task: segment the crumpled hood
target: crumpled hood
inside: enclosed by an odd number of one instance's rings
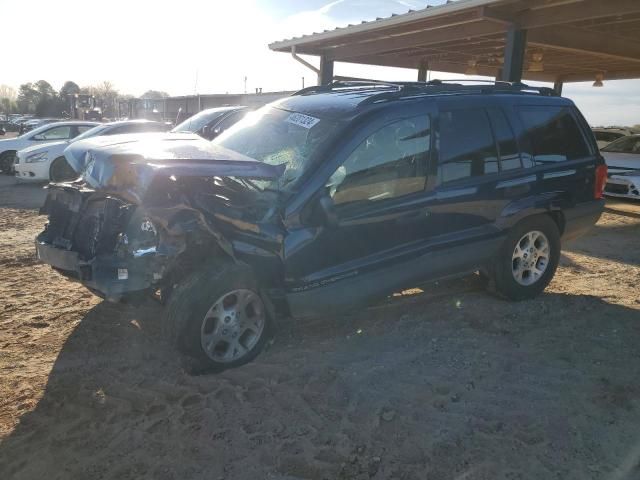
[[[65,149],[65,156],[70,165],[77,171],[82,173],[83,179],[93,188],[125,193],[139,201],[157,176],[171,177],[198,176],[208,177],[226,176],[262,179],[275,179],[282,175],[285,165],[271,165],[255,160],[233,151],[211,143],[195,134],[162,133],[142,136],[137,134],[106,137],[97,137],[73,143]]]
[[[64,154],[69,164],[76,172],[81,173],[85,170],[87,164],[86,153],[90,150],[101,148],[113,147],[145,140],[162,139],[169,135],[165,132],[149,132],[147,133],[140,133],[113,135],[101,135],[80,140],[73,142],[64,150]],[[194,140],[201,137],[194,135],[188,134],[186,135],[173,135],[169,138],[177,140]]]

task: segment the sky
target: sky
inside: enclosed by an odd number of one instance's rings
[[[270,42],[398,13],[444,3],[444,0],[254,0],[108,0],[65,0],[58,2],[47,0],[0,0],[0,14],[4,47],[0,57],[0,83],[17,87],[22,83],[45,79],[58,90],[67,79],[84,86],[110,80],[120,92],[138,95],[150,89],[165,91],[172,95],[200,93],[244,92],[246,76],[248,92],[260,87],[265,91],[295,90],[301,87],[303,76],[307,86],[316,82],[316,74],[294,61],[288,54],[272,52],[266,47]],[[605,81],[605,88],[593,88],[590,84],[565,84],[564,94],[575,101],[592,125],[624,125],[640,124],[640,80]],[[337,63],[334,74],[386,80],[415,80],[417,71]],[[446,78],[452,76],[434,72],[431,78]],[[317,64],[317,59],[309,57],[310,62]]]

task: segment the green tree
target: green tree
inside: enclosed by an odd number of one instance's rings
[[[56,91],[53,88],[50,83],[44,80],[38,80],[34,85],[34,87],[37,91],[41,99],[52,97],[56,97],[57,95]]]
[[[66,81],[60,90],[59,94],[60,98],[66,99],[69,95],[74,95],[80,93],[80,87],[75,82],[71,81]]]
[[[35,112],[36,106],[39,99],[38,91],[34,87],[33,83],[27,83],[20,85],[16,102],[20,113],[31,113]]]

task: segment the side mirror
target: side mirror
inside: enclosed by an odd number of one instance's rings
[[[338,226],[338,218],[335,209],[335,205],[332,198],[326,193],[319,198],[318,203],[319,210],[321,213],[322,220],[324,221],[325,226],[330,227],[334,227]]]

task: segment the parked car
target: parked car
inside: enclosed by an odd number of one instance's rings
[[[633,134],[633,132],[627,129],[615,128],[593,128],[592,130],[596,139],[598,147],[601,149],[605,147],[616,140],[622,137]]]
[[[97,122],[77,121],[66,121],[44,125],[24,134],[14,138],[0,140],[0,171],[7,173],[13,173],[13,168],[14,158],[17,151],[33,145],[41,145],[48,142],[71,139],[97,125]]]
[[[307,89],[252,113],[211,142],[192,137],[156,139],[148,142],[101,141],[100,147],[69,145],[67,160],[87,159],[82,180],[52,185],[41,213],[49,215],[49,224],[36,240],[38,258],[106,299],[119,300],[143,292],[157,292],[167,301],[166,332],[179,349],[201,368],[217,370],[241,365],[254,358],[265,344],[277,315],[307,316],[359,308],[378,297],[428,280],[481,271],[492,290],[511,300],[531,299],[542,292],[556,273],[562,242],[585,233],[601,216],[606,167],[586,121],[570,100],[553,96],[553,90],[503,85],[450,85],[434,82],[415,84],[364,84],[340,83]]]
[[[50,118],[33,118],[35,119],[30,119],[22,123],[22,134],[30,131],[41,126],[52,123],[64,121],[64,119]]]
[[[76,178],[77,174],[68,164],[63,153],[70,143],[97,136],[105,136],[134,133],[166,132],[169,127],[166,123],[143,120],[130,120],[100,124],[71,139],[67,139],[49,143],[34,145],[18,151],[15,158],[14,167],[16,178],[22,181],[62,181]]]
[[[189,133],[195,133],[210,141],[219,135],[243,118],[249,110],[246,106],[230,106],[228,107],[222,107],[207,109],[196,114],[182,122],[172,129],[172,132]]]
[[[609,169],[609,176],[605,188],[605,195],[613,197],[619,197],[640,200],[640,135],[636,135],[626,136],[612,143],[601,150]]]

